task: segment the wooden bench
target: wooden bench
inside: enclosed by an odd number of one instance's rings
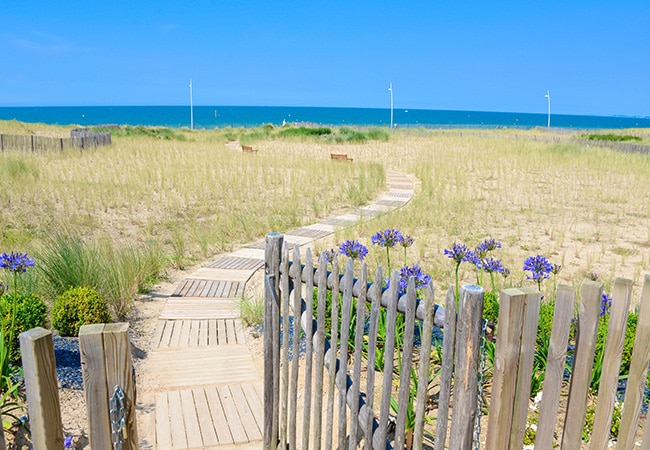
[[[347,161],[351,162],[354,160],[351,158],[349,158],[347,154],[345,154],[331,153],[330,156],[331,156],[331,160],[340,161]]]
[[[258,151],[257,149],[253,149],[253,147],[252,146],[242,145],[242,152],[245,153],[257,153]]]

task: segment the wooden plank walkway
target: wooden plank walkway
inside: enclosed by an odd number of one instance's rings
[[[154,397],[154,439],[147,445],[160,450],[210,449],[227,450],[261,449],[263,441],[263,374],[257,371],[240,319],[239,302],[244,292],[245,285],[255,272],[264,266],[264,242],[256,242],[229,254],[221,256],[189,275],[178,284],[173,294],[167,300],[152,338],[152,349],[147,358],[148,368],[157,375]],[[285,242],[302,246],[334,233],[338,229],[347,227],[403,206],[410,201],[414,193],[415,180],[398,172],[387,171],[388,193],[369,205],[355,211],[285,233]]]

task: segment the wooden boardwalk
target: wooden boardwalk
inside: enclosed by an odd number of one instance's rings
[[[155,436],[148,446],[159,450],[182,449],[258,449],[262,447],[263,433],[263,374],[256,369],[240,319],[239,302],[247,282],[264,264],[264,242],[257,242],[208,263],[188,276],[178,284],[172,296],[167,299],[152,339],[152,349],[147,358],[147,365],[156,378],[154,406]],[[415,179],[396,172],[387,171],[388,193],[367,206],[324,222],[303,227],[286,233],[284,240],[290,244],[306,245],[331,234],[338,229],[354,225],[358,221],[372,218],[405,205],[413,196]]]

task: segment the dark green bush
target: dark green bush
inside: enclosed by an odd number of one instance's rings
[[[52,325],[62,336],[78,336],[79,328],[83,325],[98,323],[106,323],[111,321],[110,315],[106,301],[95,290],[85,287],[76,287],[68,290],[56,299],[52,311]]]
[[[283,137],[301,137],[318,136],[331,135],[332,133],[331,128],[323,127],[300,127],[298,128],[283,128],[278,132],[278,136]]]
[[[598,140],[619,142],[626,141],[634,141],[639,142],[643,140],[638,136],[626,135],[603,134],[590,134],[586,135],[586,139],[591,140]]]
[[[489,323],[496,324],[498,321],[499,308],[498,293],[489,291],[484,293],[484,305],[483,318],[487,320]]]
[[[46,324],[47,318],[47,307],[44,302],[38,295],[25,293],[18,291],[12,291],[0,297],[0,318],[2,325],[2,329],[6,340],[11,339],[11,349],[10,354],[12,360],[17,360],[20,356],[20,349],[18,343],[18,337],[20,333],[38,327],[42,327]]]

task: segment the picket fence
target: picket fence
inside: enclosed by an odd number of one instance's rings
[[[80,150],[102,146],[111,145],[111,136],[110,132],[95,132],[84,130],[71,130],[71,138],[58,138],[45,136],[31,135],[16,135],[0,134],[0,151],[44,152],[64,151],[70,149]]]
[[[113,449],[134,450],[138,448],[138,439],[135,410],[136,393],[127,323],[85,325],[81,327],[79,334],[82,373],[87,412],[89,438],[92,449]],[[43,328],[35,328],[20,334],[20,341],[32,446],[33,450],[59,450],[64,448],[64,440],[52,332]],[[111,412],[111,401],[119,385],[120,397]],[[4,436],[0,432],[0,448],[5,449]]]
[[[434,306],[433,286],[427,287],[425,298],[418,300],[412,279],[405,294],[399,295],[397,273],[392,273],[389,288],[368,282],[366,265],[356,268],[351,260],[340,275],[337,257],[330,264],[322,254],[316,268],[309,248],[303,258],[297,245],[291,255],[280,234],[272,233],[266,237],[264,364],[264,448],[437,449],[522,449],[529,411],[531,380],[541,298],[540,292],[530,288],[501,290],[493,374],[489,386],[481,378],[484,351],[483,288],[469,284],[461,288],[458,302],[453,286],[446,292],[442,360],[432,377],[430,339],[422,339],[421,345],[413,346],[415,325],[421,321],[421,336],[431,336],[435,315],[439,322],[442,308]],[[578,300],[575,287],[558,285],[534,449],[579,449],[587,445],[582,439],[594,359],[603,283],[585,280]],[[608,449],[632,287],[631,280],[619,279],[615,282],[595,417],[588,448]],[[634,347],[617,441],[618,449],[632,449],[642,439],[644,449],[650,448],[650,438],[639,431],[641,412],[650,353],[650,276],[646,276],[641,295]],[[577,310],[576,339],[568,388],[565,373],[571,323]],[[395,344],[396,324],[404,321],[402,346]],[[374,370],[379,352],[384,354],[383,370]],[[383,280],[380,267],[374,279]],[[487,410],[487,419],[479,420],[483,410]],[[391,413],[391,396],[397,411]],[[385,339],[377,330],[386,330]],[[355,314],[356,326],[350,326]],[[296,337],[304,335],[304,344]]]

